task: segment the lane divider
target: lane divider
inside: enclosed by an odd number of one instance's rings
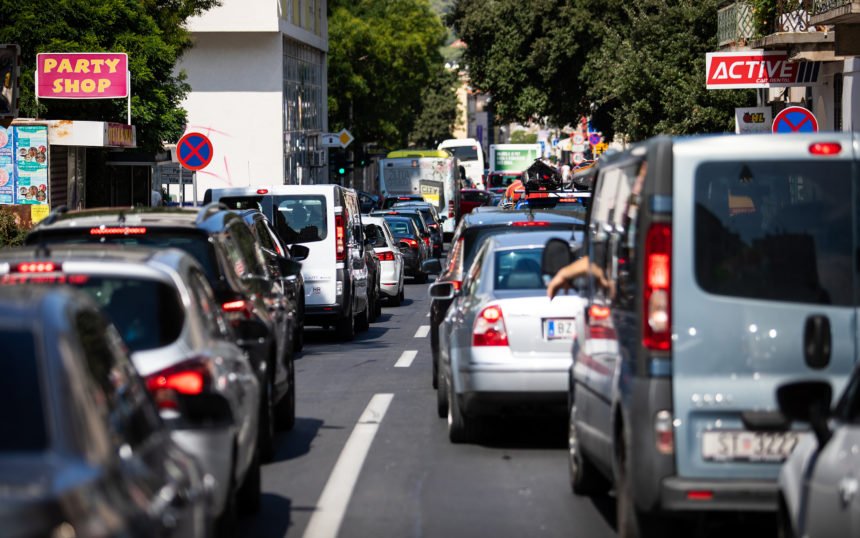
[[[379,393],[374,395],[358,420],[337,461],[317,503],[316,508],[303,535],[304,538],[336,538],[364,462],[374,438],[394,396],[389,393]]]
[[[405,350],[395,364],[394,367],[401,367],[406,368],[410,367],[412,363],[416,357],[418,352],[417,350]]]
[[[430,330],[430,326],[428,325],[421,325],[416,332],[414,336],[416,338],[423,338],[427,336],[429,334]]]

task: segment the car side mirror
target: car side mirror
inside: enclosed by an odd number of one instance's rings
[[[452,282],[439,282],[433,284],[429,287],[428,294],[431,300],[451,300],[459,293]]]
[[[290,255],[294,261],[302,261],[306,259],[309,255],[310,250],[307,246],[296,244],[289,247]]]
[[[558,238],[554,238],[547,241],[542,253],[542,257],[541,270],[543,274],[553,277],[563,268],[568,265],[573,261],[570,245],[568,242]]]
[[[442,271],[441,261],[437,258],[433,258],[427,260],[422,263],[422,272],[431,274],[439,275]]]
[[[440,222],[445,222],[448,218],[448,217],[444,215],[440,215],[439,218]]]
[[[298,276],[301,272],[302,264],[294,259],[290,259],[282,257],[278,257],[278,262],[279,268],[283,276]]]
[[[831,415],[832,387],[828,381],[800,381],[782,385],[777,388],[776,397],[780,411],[790,420],[809,423],[818,441],[819,449],[824,447],[832,435],[828,421]]]

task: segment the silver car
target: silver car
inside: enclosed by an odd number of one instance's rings
[[[781,537],[837,538],[860,535],[860,419],[860,370],[856,368],[835,410],[831,411],[832,388],[829,381],[823,380],[794,382],[777,388],[777,398],[782,414],[792,420],[811,424],[814,433],[803,437],[783,466],[779,476],[779,524]]]
[[[475,428],[483,416],[512,413],[542,407],[556,408],[562,414],[567,401],[568,371],[571,364],[571,347],[576,325],[573,313],[581,311],[580,298],[574,295],[558,297],[552,302],[546,297],[545,284],[540,268],[544,244],[551,238],[569,238],[571,233],[542,231],[508,234],[490,237],[480,248],[459,293],[450,282],[435,283],[430,290],[431,298],[457,297],[440,326],[440,356],[437,407],[440,417],[447,417],[449,437],[452,442],[466,442],[475,436]]]
[[[52,247],[25,247],[0,251],[0,282],[6,284],[29,283],[47,285],[62,284],[74,286],[88,293],[114,323],[130,352],[133,364],[145,382],[174,441],[199,460],[203,468],[215,480],[213,512],[233,521],[237,507],[251,513],[260,506],[260,473],[257,442],[260,387],[247,355],[237,346],[216,302],[202,269],[194,259],[178,249],[154,249],[105,245],[67,245]]]

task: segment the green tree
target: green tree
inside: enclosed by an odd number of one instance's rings
[[[219,0],[31,0],[24,2],[17,0],[0,0],[0,12],[4,17],[0,29],[0,42],[20,44],[22,52],[21,115],[56,119],[124,121],[126,117],[126,100],[43,100],[36,104],[34,92],[34,75],[37,52],[124,52],[128,54],[132,81],[132,119],[138,130],[138,145],[147,151],[158,151],[164,141],[177,140],[184,129],[187,114],[180,104],[189,89],[184,74],[175,72],[176,62],[191,44],[190,37],[184,25],[189,17],[203,12],[218,4]]]
[[[356,143],[376,142],[383,147],[393,148],[406,145],[414,124],[422,109],[422,94],[438,75],[442,60],[439,50],[446,36],[446,31],[438,15],[432,11],[428,0],[332,0],[329,4],[329,118],[332,131],[346,127],[356,136]]]
[[[419,147],[436,148],[441,141],[452,137],[453,128],[457,118],[458,103],[456,97],[456,90],[459,80],[457,73],[440,66],[439,72],[429,85],[422,90],[421,101],[421,110],[417,117],[409,140]]]
[[[525,130],[519,129],[511,133],[510,139],[510,143],[527,144],[532,144],[537,143],[537,134],[533,133],[529,133]]]

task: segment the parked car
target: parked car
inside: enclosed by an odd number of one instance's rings
[[[860,416],[860,368],[856,367],[834,410],[830,410],[833,391],[831,383],[814,377],[785,384],[778,388],[776,395],[780,410],[786,419],[810,425],[813,434],[799,435],[797,445],[782,467],[779,477],[778,524],[780,537],[797,537],[808,536],[818,538],[857,536],[860,531],[860,454],[856,447],[860,446],[860,428],[857,421]],[[785,424],[787,431],[792,431],[789,424]],[[803,426],[795,424],[794,431]]]
[[[421,202],[425,201],[422,195],[414,194],[402,194],[400,195],[396,195],[386,196],[383,201],[382,208],[380,209],[389,209],[393,207],[396,203],[403,202],[414,201]]]
[[[541,230],[546,231],[568,231],[578,241],[582,239],[583,221],[565,213],[548,211],[497,211],[474,213],[464,216],[457,228],[449,250],[447,258],[438,277],[436,282],[451,282],[455,289],[459,290],[465,275],[469,272],[476,253],[483,242],[492,235],[523,231]],[[433,388],[438,388],[439,327],[445,317],[452,300],[444,297],[431,297],[430,313],[432,362],[433,362],[432,377]]]
[[[460,204],[460,214],[461,216],[472,212],[474,208],[491,204],[493,195],[491,192],[481,189],[461,189]]]
[[[397,241],[392,234],[388,224],[384,218],[378,217],[362,216],[365,229],[365,234],[372,243],[374,252],[380,263],[380,289],[383,297],[386,297],[392,306],[399,306],[405,297],[404,268],[403,256],[398,246]]]
[[[857,211],[852,171],[857,167],[856,140],[851,133],[821,133],[812,135],[656,138],[600,161],[585,248],[592,268],[582,289],[591,313],[578,329],[571,377],[569,450],[572,487],[579,494],[615,489],[620,536],[660,535],[672,515],[733,510],[773,512],[777,509],[779,469],[798,441],[798,431],[773,432],[773,424],[781,419],[773,391],[785,380],[814,374],[841,390],[856,361],[855,235],[850,234]]]
[[[205,472],[216,479],[213,509],[219,514],[235,509],[235,503],[246,511],[255,512],[260,504],[260,463],[258,455],[258,413],[261,403],[259,381],[244,351],[234,343],[235,338],[220,310],[200,266],[188,255],[177,249],[156,249],[89,244],[56,246],[47,251],[40,246],[0,249],[0,283],[4,286],[28,284],[48,286],[67,285],[85,291],[109,317],[130,352],[132,363],[144,380],[174,441],[200,461]]]
[[[278,186],[214,189],[208,190],[204,198],[222,203],[231,208],[246,209],[259,209],[273,224],[278,234],[285,243],[291,245],[301,244],[310,249],[307,258],[302,261],[302,272],[305,283],[305,324],[333,328],[338,336],[345,341],[353,340],[357,328],[366,328],[372,315],[368,298],[368,270],[365,260],[365,247],[361,238],[361,214],[356,191],[336,185],[284,185]]]
[[[274,281],[267,271],[253,236],[239,215],[218,204],[211,204],[199,210],[166,208],[108,208],[67,212],[55,211],[31,230],[24,240],[26,244],[36,246],[66,244],[114,244],[177,248],[190,254],[201,266],[215,297],[241,346],[248,353],[261,386],[263,395],[260,408],[260,449],[264,462],[272,457],[274,449],[274,431],[277,426],[287,428],[293,423],[294,399],[292,380],[293,364],[292,329],[289,324],[289,304],[285,295],[278,292]]]
[[[384,218],[389,227],[403,257],[404,271],[407,276],[412,276],[419,283],[426,283],[429,275],[423,270],[423,263],[430,259],[428,247],[424,242],[414,220],[406,216],[394,215],[385,215]]]
[[[210,488],[197,462],[174,442],[126,353],[117,332],[88,296],[70,288],[38,287],[20,284],[0,287],[0,337],[7,344],[0,358],[4,374],[0,378],[0,413],[6,433],[0,437],[0,525],[4,536],[25,537],[95,536],[114,537],[204,537],[210,533]]]
[[[571,364],[570,349],[575,332],[575,319],[571,313],[582,311],[580,298],[574,295],[562,297],[550,302],[541,272],[541,261],[544,244],[551,238],[570,238],[570,231],[524,232],[489,237],[477,253],[461,289],[456,289],[450,280],[431,285],[429,296],[456,300],[439,328],[439,377],[437,393],[437,411],[440,417],[447,417],[449,439],[455,443],[473,440],[480,430],[479,425],[486,416],[547,410],[563,417],[566,413],[569,368]]]
[[[249,209],[240,213],[252,232],[266,264],[268,272],[279,283],[287,300],[295,308],[287,308],[288,316],[293,317],[291,324],[293,328],[293,347],[295,351],[301,351],[304,343],[305,293],[304,279],[301,272],[301,261],[307,258],[310,249],[303,245],[294,245],[291,249],[286,247],[266,216],[256,209]]]

